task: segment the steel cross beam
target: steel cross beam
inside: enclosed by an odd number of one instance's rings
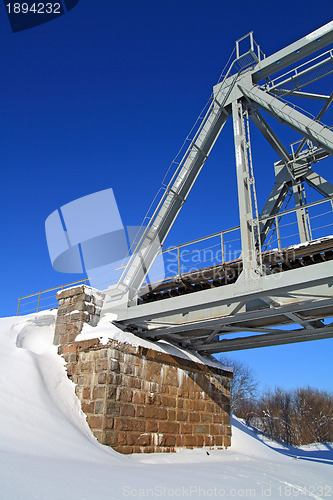
[[[226,339],[208,344],[201,343],[196,345],[195,348],[200,353],[205,354],[225,352],[263,347],[270,347],[285,344],[295,343],[333,338],[333,325],[321,328],[308,330],[306,329],[274,332],[262,335],[257,335],[245,337],[240,337],[236,339]]]
[[[305,137],[327,151],[328,153],[333,154],[333,132],[327,126],[317,122],[315,118],[311,118],[302,113],[291,106],[275,97],[268,94],[258,87],[254,86],[251,87],[245,83],[246,84],[239,85],[241,92],[255,103],[274,117],[278,118],[281,122],[285,123]]]
[[[252,73],[253,77],[253,82],[256,83],[289,66],[326,46],[332,42],[333,20],[325,25],[297,41],[259,62]]]

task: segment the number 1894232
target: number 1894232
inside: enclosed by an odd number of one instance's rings
[[[52,2],[43,3],[37,2],[30,5],[25,2],[21,3],[17,2],[10,2],[5,5],[9,14],[61,14],[61,5],[58,1],[54,3]]]

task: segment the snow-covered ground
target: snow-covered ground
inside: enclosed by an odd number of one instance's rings
[[[333,448],[329,445],[314,445],[299,449],[285,448],[258,436],[237,419],[233,419],[232,447],[227,450],[188,450],[173,454],[163,454],[123,456],[98,443],[92,435],[87,425],[74,392],[73,384],[67,379],[62,360],[56,353],[56,348],[52,345],[55,317],[54,312],[44,312],[24,317],[0,319],[0,495],[0,500],[83,500],[88,499],[105,500],[129,498],[281,498],[308,497],[322,500],[333,497]]]

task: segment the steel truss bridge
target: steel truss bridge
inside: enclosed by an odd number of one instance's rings
[[[326,227],[326,237],[316,238],[313,220],[319,217],[318,208],[327,217],[332,216],[333,185],[314,170],[316,164],[333,155],[333,127],[322,122],[333,100],[332,88],[327,94],[307,92],[308,84],[313,89],[319,81],[333,73],[333,21],[267,58],[255,41],[252,32],[236,42],[235,56],[216,85],[204,115],[200,116],[190,137],[189,144],[180,160],[174,163],[171,177],[163,186],[162,195],[138,236],[117,284],[107,289],[103,313],[117,313],[116,325],[146,339],[167,339],[202,353],[212,353],[292,343],[333,337],[333,323],[326,319],[333,317],[333,240],[331,236],[333,217],[320,227]],[[164,242],[225,124],[230,117],[233,121],[240,227],[225,230],[187,245],[218,237],[220,244],[220,257],[201,267],[186,271],[182,265],[182,245],[162,251]],[[276,153],[279,160],[274,164],[275,182],[263,207],[259,213],[255,186],[250,135],[250,122],[256,126]],[[151,282],[146,277],[170,250],[174,252],[176,266],[173,273]],[[301,135],[299,142],[285,146],[265,117],[265,113]],[[226,254],[226,238],[234,231],[238,233],[240,253],[230,258]],[[293,99],[302,98],[308,102],[319,101],[319,110],[316,116],[295,106]],[[288,244],[289,233],[284,233],[291,223],[282,223],[292,216],[299,244]],[[307,203],[305,191],[311,188],[321,195],[320,201]],[[287,203],[292,198],[295,207],[288,210]],[[233,339],[223,337],[230,334],[236,335]],[[247,43],[247,51],[240,50]],[[275,239],[276,248],[271,247]]]

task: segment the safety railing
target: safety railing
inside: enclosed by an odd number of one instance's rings
[[[37,312],[43,310],[54,308],[58,306],[56,298],[56,292],[57,292],[75,285],[86,284],[89,278],[84,279],[80,280],[69,283],[56,287],[41,291],[25,296],[19,298],[18,301],[17,316],[20,314],[27,314]]]
[[[231,262],[241,257],[241,242],[240,225],[220,232],[161,251],[160,257],[153,265],[150,271],[145,285],[167,280],[203,268]],[[304,232],[308,241],[333,235],[333,197],[331,197],[288,210],[260,219],[261,227],[268,223],[270,227],[262,250],[281,249],[302,243],[299,228],[300,220],[304,227]]]
[[[144,285],[164,281],[189,272],[212,266],[231,262],[241,257],[241,242],[240,225],[204,237],[163,250],[156,259],[149,273],[147,281]],[[302,243],[299,230],[299,221],[303,220],[307,225],[309,241],[333,235],[333,196],[315,202],[306,204],[302,207],[289,209],[277,214],[259,219],[262,226],[269,221],[270,227],[263,250],[281,249]],[[90,278],[88,278],[38,292],[18,299],[17,315],[24,314],[57,307],[56,293],[54,292],[79,284],[86,284]],[[101,289],[105,289],[116,282],[103,281]],[[119,271],[126,266],[119,266]]]
[[[270,80],[266,85],[267,90],[271,91],[282,87],[287,92],[294,90],[301,90],[303,87],[315,82],[333,72],[333,49],[331,49],[289,71]]]

